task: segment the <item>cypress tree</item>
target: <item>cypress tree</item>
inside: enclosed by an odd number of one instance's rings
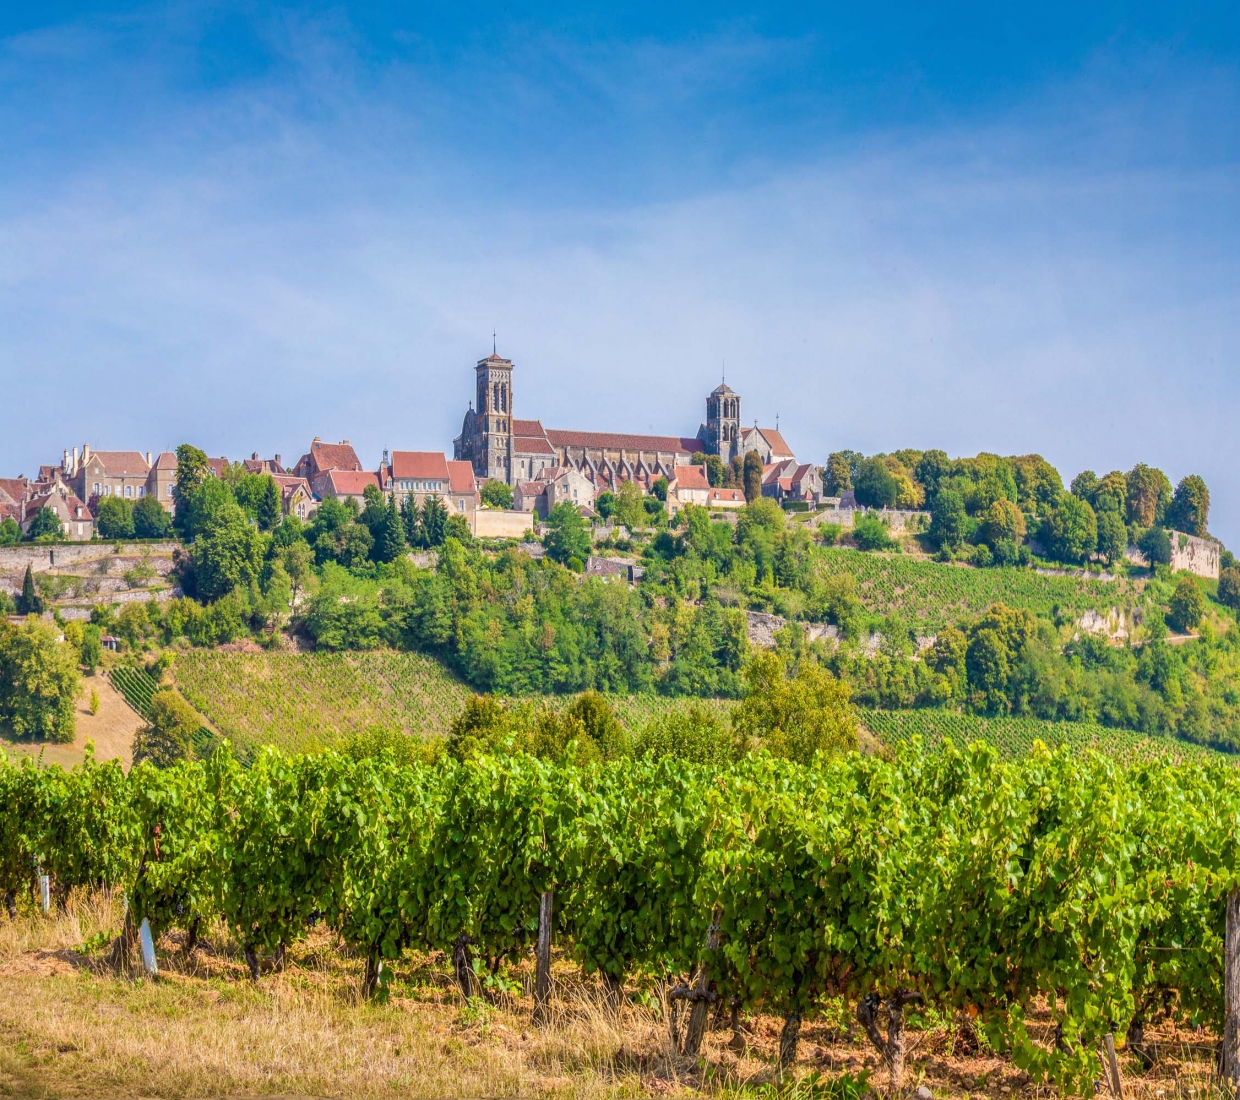
[[[258,503],[257,518],[260,530],[267,532],[272,530],[279,524],[281,517],[281,496],[279,488],[273,478],[268,474]]]
[[[24,578],[19,609],[21,614],[41,614],[43,610],[43,602],[35,584],[31,565],[28,563]]]
[[[431,548],[441,546],[446,535],[447,512],[446,507],[437,495],[428,496],[423,508],[421,524],[423,539],[426,546]]]
[[[405,550],[405,542],[403,524],[395,503],[394,496],[389,496],[384,517],[379,526],[374,555],[379,562],[390,562],[396,560]]]
[[[415,547],[420,546],[420,519],[416,502],[411,494],[406,494],[400,508],[400,514],[404,530],[405,539],[408,545]]]

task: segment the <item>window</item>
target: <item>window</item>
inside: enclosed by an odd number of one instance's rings
[[[103,494],[106,498],[112,496],[112,486],[106,484],[103,488]]]
[[[174,485],[170,482],[167,486],[167,497],[172,499],[173,493]]]
[[[304,501],[298,503],[297,508],[297,514],[299,518],[305,518],[306,510]]]
[[[92,493],[96,496],[100,495],[101,488],[100,483],[93,483],[92,488]]]
[[[465,511],[465,501],[461,498],[458,502],[458,507],[460,511]]]
[[[140,498],[144,497],[145,489],[143,486],[138,486],[136,492],[137,497]]]

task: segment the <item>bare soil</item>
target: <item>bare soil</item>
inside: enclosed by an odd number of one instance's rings
[[[83,677],[83,690],[75,706],[76,718],[76,736],[72,743],[61,743],[6,740],[2,742],[4,748],[37,758],[41,755],[44,762],[59,764],[68,769],[84,760],[87,740],[94,741],[96,758],[100,760],[119,759],[127,770],[131,765],[134,736],[143,724],[143,719],[127,705],[124,699],[103,674]],[[97,714],[91,715],[90,702],[92,690],[98,693],[99,707]]]

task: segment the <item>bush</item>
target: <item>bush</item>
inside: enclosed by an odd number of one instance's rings
[[[1141,535],[1137,542],[1137,546],[1151,566],[1157,564],[1170,564],[1171,558],[1171,543],[1170,538],[1166,530],[1160,527],[1151,527]]]
[[[865,514],[857,518],[852,531],[852,538],[857,547],[864,551],[887,550],[896,544],[890,536],[888,526],[877,515]]]
[[[1174,630],[1183,633],[1191,630],[1200,624],[1206,609],[1206,601],[1200,587],[1191,575],[1181,575],[1169,601],[1168,624]]]
[[[672,711],[651,720],[633,742],[633,756],[653,759],[674,758],[692,763],[723,767],[738,756],[731,732],[709,712],[695,703],[685,711]]]
[[[129,501],[119,497],[106,497],[97,504],[96,519],[96,529],[100,539],[131,539],[135,534],[133,507]]]
[[[840,524],[823,521],[818,526],[818,534],[820,539],[825,546],[834,546],[839,542],[843,534],[843,528]]]
[[[1233,566],[1222,569],[1218,584],[1218,598],[1221,603],[1233,609],[1240,609],[1240,569]]]
[[[148,709],[148,724],[141,729],[135,737],[133,754],[134,764],[148,761],[160,768],[170,767],[179,761],[193,758],[193,739],[200,725],[197,713],[175,690],[163,689],[152,693]]]
[[[733,713],[733,728],[743,743],[764,747],[773,754],[807,765],[820,753],[832,754],[854,750],[858,742],[857,720],[850,704],[850,688],[828,671],[809,661],[803,661],[794,676],[790,676],[783,660],[775,653],[766,651],[755,654],[744,672],[749,693]]]
[[[141,539],[163,539],[168,537],[172,530],[172,517],[160,504],[154,495],[146,495],[139,500],[133,509],[132,522],[134,536]]]

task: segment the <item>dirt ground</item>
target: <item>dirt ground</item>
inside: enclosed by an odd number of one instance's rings
[[[44,761],[68,768],[84,760],[86,740],[94,740],[96,758],[100,760],[119,759],[127,770],[131,764],[134,736],[144,723],[141,717],[128,706],[124,699],[103,674],[83,677],[83,691],[76,704],[76,736],[73,743],[63,744],[3,740],[0,747],[37,758],[41,752]],[[95,716],[90,713],[91,690],[98,693],[99,709]]]
[[[699,1060],[674,1052],[658,997],[632,995],[617,1012],[609,1007],[601,989],[565,958],[556,962],[553,1016],[543,1027],[533,1024],[529,965],[516,968],[490,1002],[462,1002],[443,957],[407,954],[394,969],[387,1003],[365,1002],[359,994],[362,963],[320,925],[291,949],[282,973],[265,958],[260,982],[250,982],[239,946],[222,926],[213,926],[196,952],[186,957],[181,932],[161,939],[159,979],[118,976],[106,962],[107,949],[121,922],[119,897],[73,895],[66,910],[44,918],[25,902],[16,922],[0,917],[0,1096],[41,1097],[329,1096],[386,1097],[498,1096],[608,1098],[638,1096],[717,1096],[724,1100],[854,1100],[886,1093],[876,1053],[846,1016],[821,1015],[805,1022],[794,1072],[781,1079],[776,1065],[780,1020],[762,1016],[747,1019],[739,1037],[723,1022],[708,1034]],[[1006,1058],[977,1048],[953,1025],[912,1031],[904,1093],[912,1100],[1044,1100],[1056,1092],[1033,1084]],[[1211,1071],[1212,1037],[1194,1032],[1150,1028],[1158,1063],[1146,1073],[1121,1050],[1124,1100],[1201,1100],[1219,1094]]]

